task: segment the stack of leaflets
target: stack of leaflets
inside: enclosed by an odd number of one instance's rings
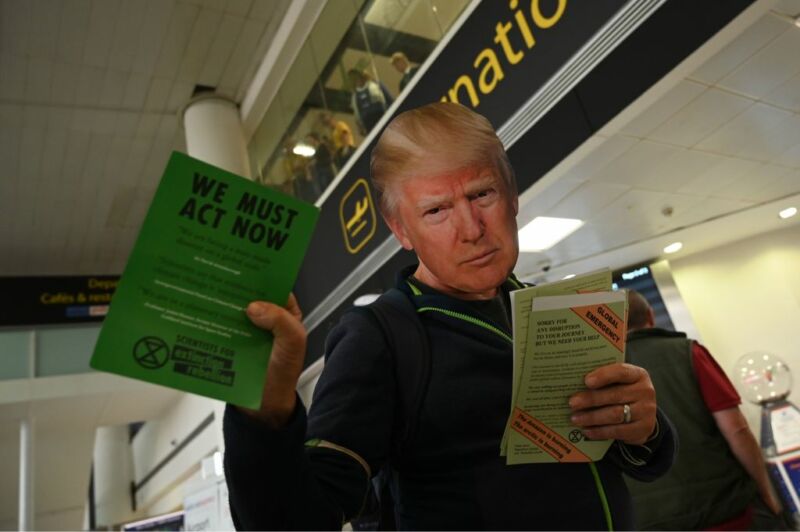
[[[579,428],[570,423],[569,396],[585,389],[584,376],[602,365],[624,361],[627,314],[627,301],[625,291],[611,292],[611,272],[606,270],[551,283],[518,290],[511,293],[514,357],[511,411],[502,440],[500,454],[506,457],[507,464],[570,462],[586,462],[600,460],[611,445],[611,440],[587,440]]]
[[[90,363],[93,368],[195,393],[251,408],[260,407],[266,367],[271,349],[272,335],[252,325],[244,310],[252,300],[265,300],[284,305],[297,276],[319,214],[318,208],[272,190],[176,151],[169,161],[110,306]]]

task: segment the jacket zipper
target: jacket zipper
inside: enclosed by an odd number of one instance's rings
[[[434,307],[421,307],[416,309],[418,313],[433,311],[442,313],[448,316],[468,322],[474,325],[477,325],[498,335],[513,345],[513,341],[510,336],[498,328],[484,321],[469,315],[457,312],[451,310]]]
[[[419,307],[416,312],[420,313],[432,311],[441,313],[446,315],[481,327],[498,335],[513,345],[513,339],[500,329],[480,319],[461,313],[446,309],[434,307]],[[608,530],[613,531],[613,524],[610,509],[600,475],[594,463],[589,463],[589,465],[598,493],[603,510],[604,516]],[[421,294],[411,283],[407,283],[411,286],[416,296]]]

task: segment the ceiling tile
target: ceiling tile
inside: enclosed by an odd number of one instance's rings
[[[82,209],[77,204],[71,213],[68,224],[70,230],[66,238],[59,247],[54,248],[54,255],[60,258],[60,262],[70,265],[71,275],[76,275],[78,271],[77,265],[80,260],[81,254],[81,250],[85,236],[85,232],[89,222],[87,218],[90,214]]]
[[[3,212],[3,219],[7,219],[9,215],[9,210],[13,205],[17,204],[15,195],[19,177],[19,166],[20,140],[19,129],[9,127],[3,124],[0,128],[0,160],[4,164],[3,175],[0,179],[0,212]],[[0,222],[0,227],[8,225]]]
[[[164,78],[175,79],[183,56],[187,49],[187,44],[192,33],[192,28],[198,16],[199,8],[193,5],[178,2],[173,10],[168,29],[163,42],[155,69],[155,75]]]
[[[642,167],[639,179],[631,184],[638,188],[667,192],[675,192],[685,184],[694,180],[696,176],[705,173],[719,162],[719,155],[688,149],[677,149],[658,163]]]
[[[707,87],[703,84],[688,80],[682,80],[666,94],[635,118],[620,131],[625,134],[640,137],[644,137],[704,91]]]
[[[221,21],[220,12],[204,8],[198,14],[186,46],[185,51],[182,55],[180,65],[177,71],[177,79],[194,83],[200,72],[206,56],[209,51]]]
[[[117,17],[112,44],[109,57],[109,67],[121,71],[129,72],[135,60],[139,43],[139,37],[142,31],[147,4],[141,0],[129,1],[124,2]]]
[[[25,118],[25,106],[14,103],[0,103],[0,127],[2,127],[17,131],[21,130],[23,126]]]
[[[120,170],[122,163],[126,160],[131,147],[130,139],[118,136],[114,136],[112,140],[103,173],[101,177],[104,188],[109,187],[113,189],[122,182],[122,173]]]
[[[712,88],[707,90],[676,113],[649,135],[651,139],[687,147],[691,147],[753,104],[753,100]]]
[[[639,140],[635,138],[619,135],[615,135],[611,137],[592,137],[588,142],[592,142],[596,144],[595,148],[590,152],[581,160],[564,173],[563,177],[573,179],[585,180],[590,179],[592,175],[599,173],[603,168],[637,144]]]
[[[130,143],[130,149],[126,160],[121,172],[126,183],[138,183],[140,175],[144,168],[150,152],[152,144],[152,140],[139,137],[133,139]]]
[[[34,58],[29,61],[26,84],[25,100],[42,104],[50,102],[52,78],[53,74],[53,62],[47,59]]]
[[[151,76],[137,73],[131,73],[128,78],[124,93],[122,107],[133,110],[138,110],[143,108],[151,80]]]
[[[800,119],[791,112],[761,103],[757,103],[723,126],[698,144],[697,148],[739,157],[767,161],[773,160],[794,145],[800,143]]]
[[[53,64],[53,74],[51,86],[51,93],[48,100],[56,104],[71,106],[75,104],[80,74],[80,70],[73,65],[63,62],[57,62]]]
[[[115,244],[118,237],[119,230],[115,228],[105,228],[101,234],[96,248],[95,259],[100,266],[98,267],[104,267],[113,258],[115,249]]]
[[[47,127],[48,131],[53,130],[69,130],[72,123],[73,108],[69,107],[55,107],[49,109],[47,115]]]
[[[225,11],[232,14],[240,16],[245,17],[250,9],[253,2],[253,0],[227,0]]]
[[[223,19],[210,50],[201,70],[198,80],[199,84],[210,86],[217,86],[219,82],[226,64],[236,44],[236,42],[244,24],[244,19],[240,17],[226,14]]]
[[[110,68],[106,70],[101,92],[100,98],[97,103],[101,106],[111,108],[119,108],[123,103],[125,95],[125,91],[128,81],[128,72],[117,70]]]
[[[83,64],[102,68],[108,66],[108,59],[113,42],[115,26],[114,22],[121,9],[120,0],[93,0],[86,39],[83,54]]]
[[[34,20],[32,11],[34,5],[28,0],[6,0],[0,3],[0,38],[0,50],[6,53],[21,56],[27,56],[29,47],[29,40],[31,32],[31,26]]]
[[[226,0],[201,0],[198,4],[204,7],[215,11],[220,12],[224,11],[226,4]]]
[[[685,225],[681,217],[700,211],[704,211],[704,203],[706,198],[694,195],[672,194],[667,194],[662,199],[662,207],[658,210],[656,233],[662,233],[676,229]]]
[[[171,142],[178,128],[178,116],[175,114],[164,114],[160,119],[158,128],[156,132],[155,139],[156,144],[165,145],[169,148],[171,147]]]
[[[56,56],[60,61],[64,61],[74,66],[82,64],[84,48],[87,36],[92,7],[92,0],[70,0],[61,11],[61,19],[58,31]]]
[[[788,30],[786,31],[731,73],[718,82],[718,85],[740,93],[749,95],[756,98],[761,98],[792,77],[800,71],[800,56],[797,52],[800,48],[800,31],[790,26],[788,22],[784,22]]]
[[[787,29],[787,24],[777,16],[767,13],[720,51],[697,69],[690,77],[709,84],[714,84],[777,37]]]
[[[98,184],[103,182],[103,172],[110,148],[112,138],[109,134],[105,133],[92,132],[90,137],[88,153],[81,180],[79,202],[90,213],[96,198],[98,188]]]
[[[228,94],[235,97],[237,93],[237,89],[242,86],[247,69],[251,62],[251,58],[254,57],[259,40],[265,29],[265,23],[258,21],[250,19],[246,20],[238,37],[234,50],[226,64],[221,78],[220,89],[224,86]]]
[[[185,132],[179,129],[174,139],[172,146],[172,151],[177,151],[181,153],[188,154],[186,147],[186,141]]]
[[[773,10],[782,13],[790,15],[796,15],[800,13],[800,0],[779,0],[773,5]]]
[[[165,111],[167,101],[172,85],[172,80],[163,78],[157,78],[153,77],[151,81],[145,101],[144,109],[150,111]]]
[[[736,181],[717,191],[714,195],[718,197],[746,201],[755,201],[755,196],[759,193],[777,182],[782,178],[787,176],[794,171],[788,168],[771,164],[762,164],[751,172],[738,177]]]
[[[790,148],[773,161],[778,164],[795,168],[800,168],[800,143]]]
[[[168,29],[172,10],[175,3],[173,0],[148,0],[146,5],[145,20],[139,37],[136,58],[132,67],[133,72],[150,76],[153,72],[164,40]]]
[[[131,139],[135,136],[140,118],[138,113],[127,111],[120,111],[116,113],[115,131],[115,135],[124,138]]]
[[[674,227],[687,227],[701,223],[717,217],[729,214],[752,206],[752,202],[746,202],[735,200],[707,197],[702,199],[702,208],[694,208],[673,216],[673,221]]]
[[[276,7],[283,2],[266,2],[259,0],[253,3],[249,14],[249,18],[264,22],[271,20],[275,14]]]
[[[46,59],[51,61],[55,59],[60,17],[63,9],[70,8],[59,0],[34,0],[32,4],[32,18],[31,31],[29,38],[28,55],[32,57]]]
[[[160,119],[160,115],[155,113],[141,113],[136,132],[136,137],[149,140],[155,135]]]
[[[162,144],[154,143],[148,158],[145,163],[145,167],[140,175],[137,186],[144,187],[155,187],[159,182],[172,150],[170,144]]]
[[[800,74],[796,75],[777,87],[763,98],[764,101],[780,107],[790,109],[795,112],[800,112]]]
[[[191,99],[195,86],[193,82],[176,80],[171,89],[166,105],[166,109],[168,112],[177,114]]]
[[[598,183],[589,181],[582,184],[545,213],[548,216],[583,219],[588,219],[594,216],[611,203],[630,189],[626,186],[607,183]]]
[[[644,140],[639,142],[613,161],[591,176],[591,181],[610,183],[614,183],[633,186],[640,182],[648,172],[653,172],[667,159],[683,151],[681,148],[661,143]]]
[[[705,196],[710,196],[715,194],[719,190],[734,182],[739,178],[755,170],[761,163],[753,161],[717,155],[717,160],[715,164],[706,170],[694,176],[675,191],[683,193]]]
[[[94,106],[99,101],[105,76],[105,70],[99,67],[88,65],[84,65],[80,70],[80,75],[76,95],[76,104],[83,106]]]
[[[624,229],[623,232],[634,231],[643,234],[656,228],[661,222],[661,210],[665,205],[665,199],[668,195],[664,193],[641,190],[631,189],[615,200],[588,221],[592,224],[602,228],[606,227]],[[615,231],[605,231],[611,234]],[[635,224],[630,223],[635,220]]]
[[[90,125],[90,132],[97,133],[111,138],[115,134],[116,119],[116,112],[111,110],[91,109],[89,112],[88,117]]]
[[[19,55],[4,52],[0,54],[0,78],[2,81],[0,84],[0,98],[8,100],[14,100],[19,101],[23,99],[25,95],[25,88],[27,76],[28,61]]]
[[[92,129],[92,115],[90,110],[85,108],[77,107],[73,109],[73,115],[72,119],[71,130],[75,131],[91,133]]]
[[[76,195],[69,193],[80,181],[85,165],[89,147],[90,133],[83,131],[70,130],[66,143],[66,151],[63,164],[62,173],[62,178],[57,181],[58,197],[70,199],[70,203],[74,205]]]
[[[538,216],[542,216],[555,205],[583,183],[583,181],[575,180],[562,177],[543,190],[541,190],[534,196],[530,199],[530,195],[531,188],[525,195],[525,203],[520,205],[520,212],[518,218],[520,226],[526,224]],[[537,188],[535,184],[533,188]]]
[[[764,188],[752,195],[751,199],[757,202],[766,202],[773,201],[779,198],[800,193],[800,170],[793,169],[773,181]]]
[[[19,182],[19,186],[18,190],[22,199],[32,200],[35,196],[36,184],[39,182],[42,162],[41,154],[41,150],[44,143],[46,129],[43,127],[31,127],[27,126],[22,129],[20,149],[19,172],[18,176]]]
[[[44,130],[46,128],[48,119],[48,111],[47,107],[38,105],[25,105],[23,108],[23,112],[24,128],[35,128]]]

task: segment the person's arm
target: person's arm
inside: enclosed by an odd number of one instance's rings
[[[364,316],[353,313],[345,316],[328,336],[326,367],[315,390],[313,406],[307,423],[305,409],[297,397],[295,390],[305,354],[305,334],[293,296],[286,308],[266,303],[255,303],[248,308],[248,315],[256,325],[273,332],[275,338],[268,367],[261,410],[251,410],[227,405],[223,427],[226,447],[224,461],[232,517],[238,529],[339,529],[344,521],[358,514],[362,507],[372,473],[380,467],[388,453],[394,411],[392,366],[383,336]]]
[[[718,428],[726,440],[733,454],[756,483],[760,494],[766,505],[775,513],[780,512],[780,504],[772,490],[759,446],[739,408],[741,398],[724,371],[706,348],[694,340],[692,344],[692,357],[693,369],[706,407],[713,416]]]
[[[616,440],[608,452],[608,456],[619,468],[623,472],[630,477],[643,482],[650,482],[664,475],[676,460],[679,444],[678,434],[668,417],[659,408],[656,415],[656,426],[649,440],[640,445],[632,445]]]
[[[726,440],[733,454],[756,483],[760,495],[768,507],[777,515],[781,510],[781,506],[772,489],[760,448],[748,425],[746,420],[738,407],[734,407],[712,413],[718,428]]]

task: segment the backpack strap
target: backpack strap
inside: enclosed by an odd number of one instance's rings
[[[367,307],[378,322],[386,338],[393,362],[400,406],[399,437],[395,443],[394,458],[401,459],[406,446],[415,436],[421,411],[429,385],[432,360],[428,335],[409,297],[397,288],[392,288]]]

